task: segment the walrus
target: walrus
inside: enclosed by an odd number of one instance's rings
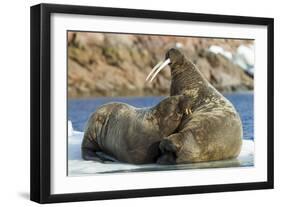
[[[109,160],[106,158],[101,156],[96,152],[102,152],[122,162],[137,164],[155,163],[160,153],[159,144],[162,138],[167,137],[172,134],[181,122],[184,113],[186,113],[185,108],[188,104],[188,101],[185,96],[179,95],[166,98],[156,105],[156,106],[148,108],[136,108],[127,104],[114,102],[103,105],[96,110],[90,117],[87,123],[81,147],[82,153],[82,158],[86,160],[93,160],[103,162]]]
[[[183,95],[189,100],[189,106],[186,106],[188,113],[183,115],[180,125],[173,134],[162,139],[159,145],[161,154],[156,162],[160,164],[169,164],[188,163],[220,160],[234,158],[238,156],[240,152],[242,144],[242,137],[243,131],[240,117],[232,104],[207,81],[196,66],[190,61],[178,50],[173,48],[166,53],[165,62],[156,66],[147,77],[151,80],[168,64],[171,70],[170,96]]]

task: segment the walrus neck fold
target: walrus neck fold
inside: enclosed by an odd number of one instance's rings
[[[189,92],[190,91],[195,91],[199,92],[199,90],[203,87],[207,87],[208,83],[201,73],[196,67],[194,64],[188,61],[184,61],[184,63],[180,64],[172,64],[170,65],[171,69],[171,74],[172,78],[171,82],[170,95],[172,96],[176,95],[185,94]]]

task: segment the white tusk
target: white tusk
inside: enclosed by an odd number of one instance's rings
[[[161,61],[156,64],[158,65],[155,65],[147,77],[146,80],[146,82],[155,71],[156,69],[157,71],[157,68],[165,61]]]
[[[158,69],[154,74],[150,80],[151,83],[152,81],[161,70],[170,63],[170,59],[167,59]]]

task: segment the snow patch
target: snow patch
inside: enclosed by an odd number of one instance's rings
[[[208,50],[209,51],[215,54],[219,54],[225,57],[231,61],[235,64],[239,66],[247,73],[251,76],[254,76],[254,65],[255,61],[254,52],[254,46],[252,45],[247,46],[245,45],[241,45],[238,47],[236,52],[232,54],[231,52],[225,50],[221,47],[216,45],[211,45]]]
[[[225,57],[230,60],[232,60],[232,53],[223,49],[222,47],[216,45],[212,45],[209,47],[209,51],[215,54],[219,54]]]

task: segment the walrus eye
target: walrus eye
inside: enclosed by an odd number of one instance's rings
[[[149,74],[146,79],[146,81],[150,79],[149,83],[150,82],[152,82],[152,81],[161,70],[171,62],[169,58],[168,59],[163,62],[164,61],[159,62],[152,70]],[[154,74],[152,77],[153,72]],[[151,76],[151,80],[150,78]]]

